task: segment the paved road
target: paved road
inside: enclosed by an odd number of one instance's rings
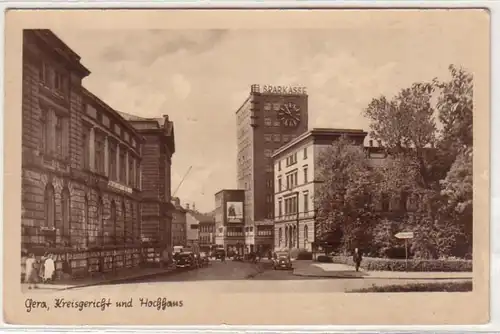
[[[282,270],[272,270],[269,263],[254,264],[241,262],[228,261],[224,263],[213,261],[208,267],[171,273],[146,279],[140,279],[126,283],[80,288],[64,291],[64,295],[99,295],[104,292],[108,295],[118,295],[125,290],[140,293],[153,293],[157,291],[199,291],[215,293],[310,293],[335,292],[344,292],[354,289],[368,288],[374,286],[429,282],[429,280],[379,279],[361,278],[348,278],[344,279],[303,277],[293,275],[292,271]],[[49,291],[37,291],[34,293],[52,293]],[[51,292],[60,294],[62,292]]]

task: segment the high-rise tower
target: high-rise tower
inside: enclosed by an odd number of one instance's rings
[[[236,112],[238,153],[237,158],[237,179],[238,189],[245,189],[245,224],[253,226],[257,222],[273,218],[274,212],[274,181],[272,157],[273,151],[300,135],[308,130],[308,96],[304,87],[275,86],[263,85],[265,86],[252,85],[249,96]]]

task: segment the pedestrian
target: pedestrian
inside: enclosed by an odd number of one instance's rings
[[[55,271],[55,263],[53,258],[53,254],[48,254],[44,262],[44,274],[43,279],[46,283],[53,280],[53,276]]]
[[[359,270],[362,259],[362,255],[358,248],[355,248],[353,256],[353,260],[355,264],[356,271],[358,272]]]
[[[37,288],[38,273],[36,259],[34,253],[30,253],[25,263],[26,270],[25,271],[25,281],[28,285],[28,289]]]

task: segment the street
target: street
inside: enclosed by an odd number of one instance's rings
[[[297,276],[290,270],[273,270],[269,262],[264,262],[256,264],[244,262],[237,262],[229,260],[225,262],[211,261],[209,266],[197,269],[178,270],[174,272],[148,278],[135,279],[122,283],[93,286],[72,289],[64,291],[64,295],[78,295],[82,293],[86,295],[100,295],[104,292],[111,297],[119,294],[129,287],[135,292],[146,293],[155,291],[170,290],[175,291],[180,290],[193,292],[202,290],[216,293],[310,293],[347,292],[354,289],[370,288],[374,286],[395,285],[413,283],[423,283],[433,281],[428,279],[388,279],[360,277],[356,278],[322,278]],[[53,293],[57,291],[41,290],[32,290],[33,293]],[[435,280],[443,282],[445,280]]]

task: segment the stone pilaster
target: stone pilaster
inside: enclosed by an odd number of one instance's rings
[[[104,171],[106,176],[109,177],[109,141],[107,136],[105,136],[104,143]]]
[[[93,126],[90,130],[89,139],[89,147],[89,152],[85,152],[85,154],[89,154],[88,158],[89,160],[89,166],[90,170],[95,172],[97,167],[95,163],[95,129]]]

